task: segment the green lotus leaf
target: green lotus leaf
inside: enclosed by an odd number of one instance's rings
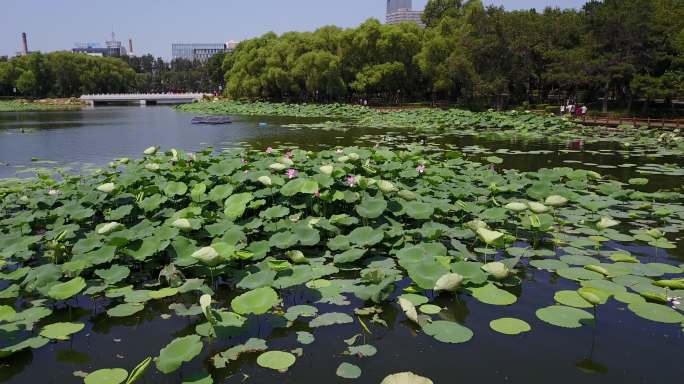
[[[172,342],[160,350],[160,354],[156,359],[156,366],[158,370],[165,374],[168,374],[177,370],[185,362],[189,362],[201,353],[203,345],[199,335],[190,335],[183,337],[174,339]]]
[[[420,288],[427,289],[433,289],[440,278],[449,273],[449,269],[435,259],[431,260],[427,259],[422,262],[409,265],[406,266],[409,276]]]
[[[272,179],[268,176],[264,175],[257,178],[257,179],[262,185],[267,186],[271,186],[273,182],[272,183]]]
[[[620,224],[620,222],[609,217],[604,216],[596,223],[596,227],[601,230],[602,230],[616,226]]]
[[[650,181],[646,178],[632,178],[628,180],[629,185],[643,186],[648,184],[649,182]]]
[[[480,287],[472,287],[468,289],[477,300],[485,304],[506,306],[513,304],[517,301],[517,297],[507,291],[498,288],[493,284],[490,283]]]
[[[510,335],[516,335],[527,332],[531,331],[531,326],[526,322],[522,320],[513,318],[500,318],[490,322],[490,326],[493,330],[503,334]]]
[[[497,240],[501,239],[504,235],[502,232],[494,231],[481,227],[476,230],[477,234],[482,241],[489,245],[494,244]]]
[[[299,317],[314,317],[318,312],[317,308],[312,306],[306,305],[297,305],[288,308],[284,316],[289,321],[295,321]]]
[[[40,335],[47,338],[57,340],[68,340],[70,335],[74,334],[82,330],[86,325],[82,323],[75,323],[61,322],[47,325],[40,331]]]
[[[564,290],[566,291],[559,291],[554,294],[554,299],[560,304],[571,307],[580,308],[590,308],[594,305],[581,297],[577,291]]]
[[[543,204],[536,202],[531,202],[531,201],[527,203],[531,211],[538,214],[548,212],[549,208]]]
[[[548,197],[545,200],[544,204],[554,207],[559,207],[564,205],[568,203],[568,199],[562,196],[558,195],[552,195]]]
[[[262,367],[272,369],[277,371],[284,372],[291,366],[295,363],[296,359],[294,355],[290,353],[286,352],[278,351],[269,351],[261,354],[257,359],[257,364]]]
[[[234,218],[240,218],[244,213],[246,209],[249,202],[253,200],[253,194],[248,192],[246,193],[241,193],[233,195],[227,198],[224,205],[225,206],[224,213],[227,217]]]
[[[428,335],[432,336],[437,340],[446,343],[455,344],[464,343],[470,340],[473,336],[473,332],[469,329],[457,323],[448,321],[440,321],[442,320],[429,323],[423,325],[423,331]]]
[[[362,372],[360,368],[357,366],[349,363],[343,362],[338,367],[336,371],[336,375],[343,378],[350,379],[356,379],[360,377]]]
[[[518,202],[512,202],[505,205],[505,208],[515,212],[520,212],[524,211],[528,209],[528,207],[526,203]]]
[[[608,299],[611,295],[610,293],[601,289],[596,288],[592,287],[580,287],[577,292],[580,296],[585,300],[593,305],[605,304]]]
[[[324,165],[320,167],[319,168],[319,169],[321,173],[329,176],[333,174],[334,168],[332,165]]]
[[[119,265],[113,265],[108,269],[99,269],[94,271],[96,275],[104,280],[107,285],[113,285],[123,280],[130,275],[130,270],[128,267]]]
[[[229,362],[238,360],[241,354],[246,353],[258,352],[267,350],[268,348],[264,339],[251,338],[243,344],[240,344],[230,348],[216,355],[212,358],[214,366],[219,369],[225,368]]]
[[[671,324],[680,323],[684,321],[684,316],[675,310],[664,305],[644,302],[640,303],[636,302],[628,305],[629,309],[638,316],[652,321]]]
[[[146,148],[143,153],[146,155],[151,156],[156,154],[159,148],[154,146],[153,146]]]
[[[276,276],[277,272],[270,270],[265,270],[254,273],[247,275],[235,286],[242,289],[250,289],[248,290],[264,287],[271,286]]]
[[[364,247],[369,247],[375,245],[379,243],[383,240],[384,236],[384,232],[380,229],[374,229],[370,227],[360,227],[353,230],[348,236],[349,240],[353,243],[359,246]]]
[[[107,315],[111,317],[127,317],[139,312],[144,309],[144,305],[135,303],[123,303],[111,308],[107,311]]]
[[[261,287],[263,288],[258,288],[238,296],[231,301],[231,306],[234,311],[239,314],[254,314],[259,315],[267,312],[280,301],[277,294],[271,287]]]
[[[349,263],[354,262],[362,258],[366,253],[368,249],[362,249],[352,248],[340,254],[334,256],[334,263],[338,264]]]
[[[582,268],[561,268],[556,270],[556,273],[560,276],[570,280],[582,281],[583,280],[590,280],[601,279],[604,277],[602,274]]]
[[[387,201],[381,197],[372,198],[368,197],[363,199],[361,204],[356,206],[356,212],[362,217],[373,219],[377,218],[382,215],[387,207]]]
[[[419,307],[420,312],[421,312],[428,315],[434,315],[440,313],[442,310],[442,308],[438,306],[429,304],[424,304]]]
[[[329,312],[321,315],[317,317],[310,321],[309,327],[314,328],[325,326],[329,326],[337,324],[345,324],[353,322],[353,318],[350,316],[344,313]]]
[[[148,293],[150,298],[153,299],[160,299],[168,297],[174,296],[179,293],[177,288],[170,287],[166,287],[156,291],[151,291]]]
[[[307,345],[312,344],[315,340],[314,335],[308,332],[304,331],[301,331],[297,332],[297,341],[302,344]]]
[[[346,354],[356,356],[362,358],[367,357],[371,357],[377,354],[377,350],[373,345],[363,344],[365,345],[353,346],[349,346]]]
[[[149,367],[152,361],[152,357],[148,357],[140,362],[131,372],[127,379],[125,384],[132,384],[139,380],[145,373]]]
[[[403,372],[401,373],[391,374],[384,378],[380,384],[433,384],[433,381],[429,379],[415,374],[411,372]]]
[[[553,325],[566,328],[578,328],[588,321],[593,321],[594,317],[589,313],[581,309],[557,305],[547,307],[536,310],[536,315],[540,320]]]
[[[117,222],[110,222],[98,226],[97,229],[97,233],[101,235],[106,235],[123,229],[124,227],[123,225]]]
[[[40,336],[36,336],[25,340],[17,344],[10,346],[5,347],[0,349],[0,358],[2,358],[27,349],[40,349],[46,345],[51,341],[48,339]]]
[[[112,369],[101,369],[93,372],[87,375],[84,379],[85,384],[121,384],[126,380],[128,376],[128,372],[124,369],[118,368]]]
[[[466,282],[478,285],[484,283],[488,279],[487,275],[481,268],[482,264],[478,262],[457,262],[452,265],[452,271],[459,274],[463,276]]]
[[[51,287],[48,293],[48,296],[56,300],[65,300],[70,298],[80,293],[86,286],[85,280],[81,277],[77,277],[67,282],[56,284]]]
[[[3,306],[0,306],[0,322],[6,321],[7,322],[12,322],[16,315],[16,312],[13,307],[5,305],[1,305]]]
[[[497,280],[502,280],[509,276],[511,272],[507,265],[501,262],[492,262],[485,264],[481,267],[483,271],[487,272],[489,274]]]
[[[419,306],[423,304],[425,304],[429,302],[428,298],[424,296],[410,293],[406,294],[402,294],[402,295],[398,297],[406,300],[410,302],[415,306]]]
[[[430,204],[414,201],[410,201],[403,204],[404,209],[406,214],[410,217],[414,219],[421,220],[426,220],[431,218],[434,212],[434,206]]]

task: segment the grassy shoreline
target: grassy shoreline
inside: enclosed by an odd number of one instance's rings
[[[85,105],[80,100],[73,98],[69,99],[43,99],[32,101],[23,99],[4,101],[0,100],[0,112],[31,112],[54,111],[67,111],[80,109]]]

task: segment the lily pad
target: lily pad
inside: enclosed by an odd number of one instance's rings
[[[456,344],[468,342],[473,336],[473,332],[469,329],[457,323],[448,321],[440,321],[442,320],[423,325],[423,329],[425,333],[433,337],[437,340],[446,343]]]
[[[124,382],[128,376],[128,372],[124,369],[118,368],[112,369],[101,369],[93,372],[87,375],[84,379],[85,384],[120,384]]]
[[[531,331],[531,326],[526,322],[522,320],[513,318],[501,318],[490,322],[490,327],[497,332],[502,333],[508,335],[516,335],[527,332]]]
[[[163,373],[168,374],[178,369],[185,362],[189,362],[202,352],[203,345],[199,335],[190,335],[188,336],[175,339],[160,351],[159,357],[157,357],[156,362],[157,369]]]
[[[231,302],[231,306],[236,313],[241,314],[255,314],[257,315],[265,313],[270,310],[273,306],[279,302],[278,294],[271,287],[262,287],[245,293],[235,298]]]
[[[593,315],[581,309],[558,305],[554,305],[537,310],[536,315],[540,320],[553,325],[566,328],[579,328],[585,323],[594,319]]]
[[[74,323],[62,322],[60,323],[56,323],[50,324],[46,326],[41,330],[40,335],[47,338],[57,340],[68,340],[70,335],[74,334],[81,331],[86,325],[82,323]]]
[[[640,303],[636,302],[628,305],[629,309],[638,316],[652,321],[671,324],[680,323],[684,321],[684,317],[680,313],[673,309],[664,305],[649,303]]]
[[[294,355],[290,353],[286,352],[278,351],[269,351],[261,354],[257,359],[257,364],[262,367],[271,369],[283,372],[288,370],[287,369],[295,363],[296,359]]]
[[[473,287],[468,289],[477,300],[486,304],[506,306],[513,304],[517,301],[517,297],[507,291],[498,288],[493,284],[490,283],[481,287]]]
[[[343,362],[338,367],[336,371],[336,375],[343,378],[350,379],[356,379],[360,377],[362,372],[360,368],[357,366],[349,363]]]

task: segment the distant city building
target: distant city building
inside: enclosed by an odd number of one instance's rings
[[[424,27],[422,20],[422,11],[414,11],[412,8],[412,0],[387,0],[386,24],[396,24],[404,22],[414,22]]]
[[[94,43],[90,42],[86,43],[77,43],[75,49],[74,47],[71,52],[87,54],[92,56],[107,57],[123,57],[127,56],[127,52],[122,42],[117,40],[116,39],[114,32],[112,32],[111,39],[105,42],[105,47],[100,47],[99,43]]]
[[[231,52],[234,50],[238,43],[237,41],[231,41],[224,43],[211,43],[207,44],[197,43],[176,43],[172,44],[172,59],[183,59],[193,61],[205,62],[210,58],[218,53]]]

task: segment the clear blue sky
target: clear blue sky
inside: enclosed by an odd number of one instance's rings
[[[170,58],[171,42],[224,42],[230,40],[240,40],[260,35],[269,31],[280,33],[292,30],[313,30],[320,26],[332,24],[352,28],[371,16],[384,21],[385,0],[108,0],[2,0],[0,6],[0,55],[12,55],[20,49],[20,32],[27,32],[30,50],[50,51],[71,49],[76,42],[103,42],[109,37],[113,26],[118,40],[125,41],[132,37],[136,54],[149,53],[166,58]],[[584,0],[483,0],[487,4],[502,5],[508,9],[534,8],[541,9],[547,6],[576,7],[583,5]],[[428,0],[414,0],[414,9],[422,9]]]

